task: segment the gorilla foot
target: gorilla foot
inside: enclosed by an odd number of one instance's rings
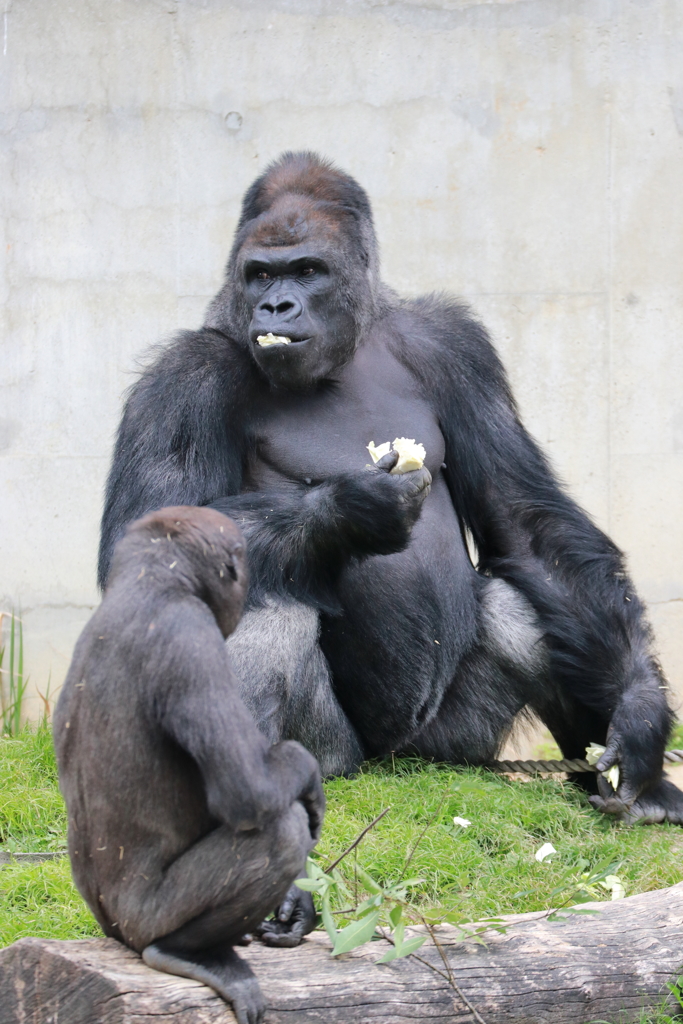
[[[165,949],[161,940],[148,946],[142,951],[142,959],[148,966],[159,971],[199,981],[210,987],[232,1006],[238,1024],[261,1024],[265,1013],[266,1005],[258,982],[249,965],[238,957],[231,946],[218,946],[199,951],[171,950]]]
[[[632,804],[627,805],[616,795],[605,797],[596,795],[589,798],[592,805],[602,812],[612,815],[625,824],[654,824],[666,822],[683,826],[683,792],[667,779],[663,779],[644,790]]]
[[[303,891],[292,885],[280,905],[276,909],[273,918],[263,922],[255,929],[264,944],[281,947],[293,947],[299,945],[305,935],[315,928],[317,916],[311,894]]]

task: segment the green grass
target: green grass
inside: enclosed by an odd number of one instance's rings
[[[407,873],[424,880],[411,892],[418,908],[460,913],[469,920],[548,908],[558,902],[550,893],[563,885],[570,891],[585,871],[613,861],[629,895],[683,881],[683,829],[670,825],[624,828],[593,811],[584,795],[570,784],[551,778],[523,782],[473,769],[453,769],[407,760],[366,765],[356,778],[326,783],[328,805],[323,833],[316,855],[324,865],[339,855],[386,806],[392,809],[340,865],[352,887],[354,859],[385,885],[401,878],[407,857],[424,831]],[[66,816],[57,785],[57,775],[49,728],[25,729],[17,737],[0,739],[0,851],[58,851],[66,846]],[[67,857],[39,864],[12,864],[0,866],[0,947],[24,936],[74,938],[99,934],[99,929],[71,882]],[[533,855],[544,842],[551,842],[558,852],[551,861],[538,863]],[[643,1024],[667,1024],[667,1017],[643,1017]],[[467,829],[452,824],[456,815],[473,822]],[[683,747],[682,727],[670,745]]]
[[[579,880],[583,872],[605,862],[615,862],[628,895],[673,884],[683,879],[683,830],[674,825],[624,828],[595,812],[581,792],[570,784],[550,778],[522,782],[475,770],[454,770],[417,762],[404,761],[367,766],[357,778],[329,782],[326,786],[328,804],[323,834],[316,853],[325,864],[350,844],[359,831],[388,805],[392,810],[363,841],[358,852],[359,863],[383,884],[400,879],[407,856],[425,827],[429,825],[410,866],[410,875],[425,879],[413,892],[418,903],[425,907],[437,906],[461,912],[473,920],[503,913],[518,913],[551,907],[550,891]],[[557,853],[550,862],[537,863],[533,855],[544,842],[551,842]],[[451,824],[456,815],[473,822],[467,829]],[[346,877],[353,878],[353,854],[344,863]]]
[[[15,865],[3,865],[0,869],[0,946],[4,946],[26,936],[67,939],[101,935],[99,927],[73,885],[68,858],[64,857],[58,860],[37,864]]]
[[[26,728],[15,738],[0,738],[0,778],[2,782],[0,799],[0,849],[7,851],[51,851],[66,848],[66,817],[64,805],[58,789],[57,771],[50,730],[45,726],[34,731]]]
[[[38,852],[62,850],[66,845],[66,812],[57,784],[57,772],[50,729],[42,727],[35,731],[24,729],[17,737],[0,739],[0,777],[3,781],[0,793],[0,850],[11,852]],[[68,859],[64,857],[57,860],[36,864],[9,864],[0,866],[0,947],[29,935],[53,938],[73,938],[99,934],[98,926],[73,885]]]

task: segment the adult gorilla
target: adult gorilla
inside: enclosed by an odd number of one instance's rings
[[[106,581],[112,547],[127,522],[165,505],[209,504],[237,519],[247,537],[251,580],[249,610],[229,643],[246,702],[269,740],[298,739],[317,756],[324,774],[349,773],[363,757],[405,751],[456,763],[481,763],[496,755],[520,709],[531,707],[550,728],[566,757],[580,757],[590,741],[608,744],[599,768],[619,764],[622,776],[616,796],[604,779],[594,805],[625,818],[683,822],[683,793],[662,777],[662,756],[672,720],[644,613],[616,547],[559,488],[543,455],[521,425],[504,371],[484,329],[461,303],[438,296],[402,301],[380,282],[371,210],[366,193],[354,180],[311,153],[284,154],[246,192],[225,282],[199,331],[181,333],[143,374],[130,393],[119,431],[103,516],[99,582]],[[389,474],[395,455],[369,470],[366,445],[398,436],[416,438],[427,450],[426,468],[403,475]],[[476,570],[468,554],[464,531],[470,530],[479,555]]]

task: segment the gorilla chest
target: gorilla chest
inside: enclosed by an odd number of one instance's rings
[[[300,483],[318,483],[335,474],[361,471],[371,461],[367,448],[369,442],[382,443],[401,436],[412,438],[424,445],[427,455],[425,463],[435,477],[444,459],[445,445],[436,417],[426,401],[409,386],[410,381],[388,383],[372,378],[359,381],[352,375],[352,379],[319,394],[299,396],[277,396],[261,408],[254,424],[254,459],[250,468],[251,484],[260,490],[276,483],[274,477]]]

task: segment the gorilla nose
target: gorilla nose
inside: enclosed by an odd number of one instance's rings
[[[286,321],[294,320],[301,315],[303,308],[301,303],[293,297],[286,296],[274,301],[264,301],[258,304],[258,308],[259,312],[270,314]]]

